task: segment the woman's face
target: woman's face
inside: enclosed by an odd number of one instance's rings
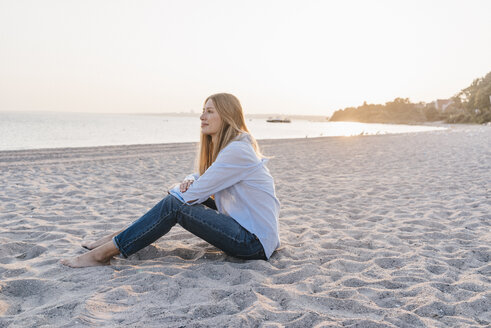
[[[201,133],[212,136],[213,141],[222,125],[222,121],[219,115],[214,106],[213,102],[210,98],[204,106],[202,115],[200,116],[201,122]]]

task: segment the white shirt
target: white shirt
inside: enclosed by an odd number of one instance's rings
[[[190,205],[206,201],[211,195],[215,195],[215,202],[219,212],[230,216],[246,229],[257,236],[263,247],[268,260],[274,251],[280,245],[278,227],[280,204],[275,194],[274,181],[266,166],[267,159],[259,159],[253,149],[248,133],[242,133],[219,152],[215,161],[199,178],[197,174],[187,177],[195,180],[186,192],[181,193],[178,185],[169,191],[173,196]]]

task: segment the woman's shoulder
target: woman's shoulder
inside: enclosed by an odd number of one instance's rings
[[[249,158],[252,160],[257,160],[257,157],[251,142],[251,138],[250,134],[244,132],[240,134],[236,137],[226,146],[220,152],[218,156],[220,157],[227,156],[236,156],[240,157],[244,159]]]
[[[233,139],[226,147],[231,146],[231,148],[235,148],[240,150],[242,151],[251,152],[255,153],[252,143],[252,138],[250,134],[246,132],[243,132]]]
[[[251,144],[252,142],[252,138],[250,134],[246,132],[242,132],[233,139],[232,138],[232,142],[245,142]]]

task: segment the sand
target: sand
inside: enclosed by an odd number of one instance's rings
[[[0,327],[82,327],[86,326],[167,327],[489,327],[491,323],[491,126],[452,126],[448,130],[396,135],[260,141],[264,153],[273,156],[268,165],[276,180],[278,196],[282,204],[280,223],[282,246],[269,261],[242,261],[230,257],[179,227],[151,246],[126,259],[114,258],[111,266],[76,269],[61,266],[59,259],[87,252],[79,246],[83,239],[95,239],[129,224],[165,196],[167,188],[192,171],[196,144],[146,145],[0,152]]]

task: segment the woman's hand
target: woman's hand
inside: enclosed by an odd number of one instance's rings
[[[187,191],[190,186],[191,186],[194,181],[195,180],[184,180],[180,185],[180,191],[183,192],[183,193]]]

